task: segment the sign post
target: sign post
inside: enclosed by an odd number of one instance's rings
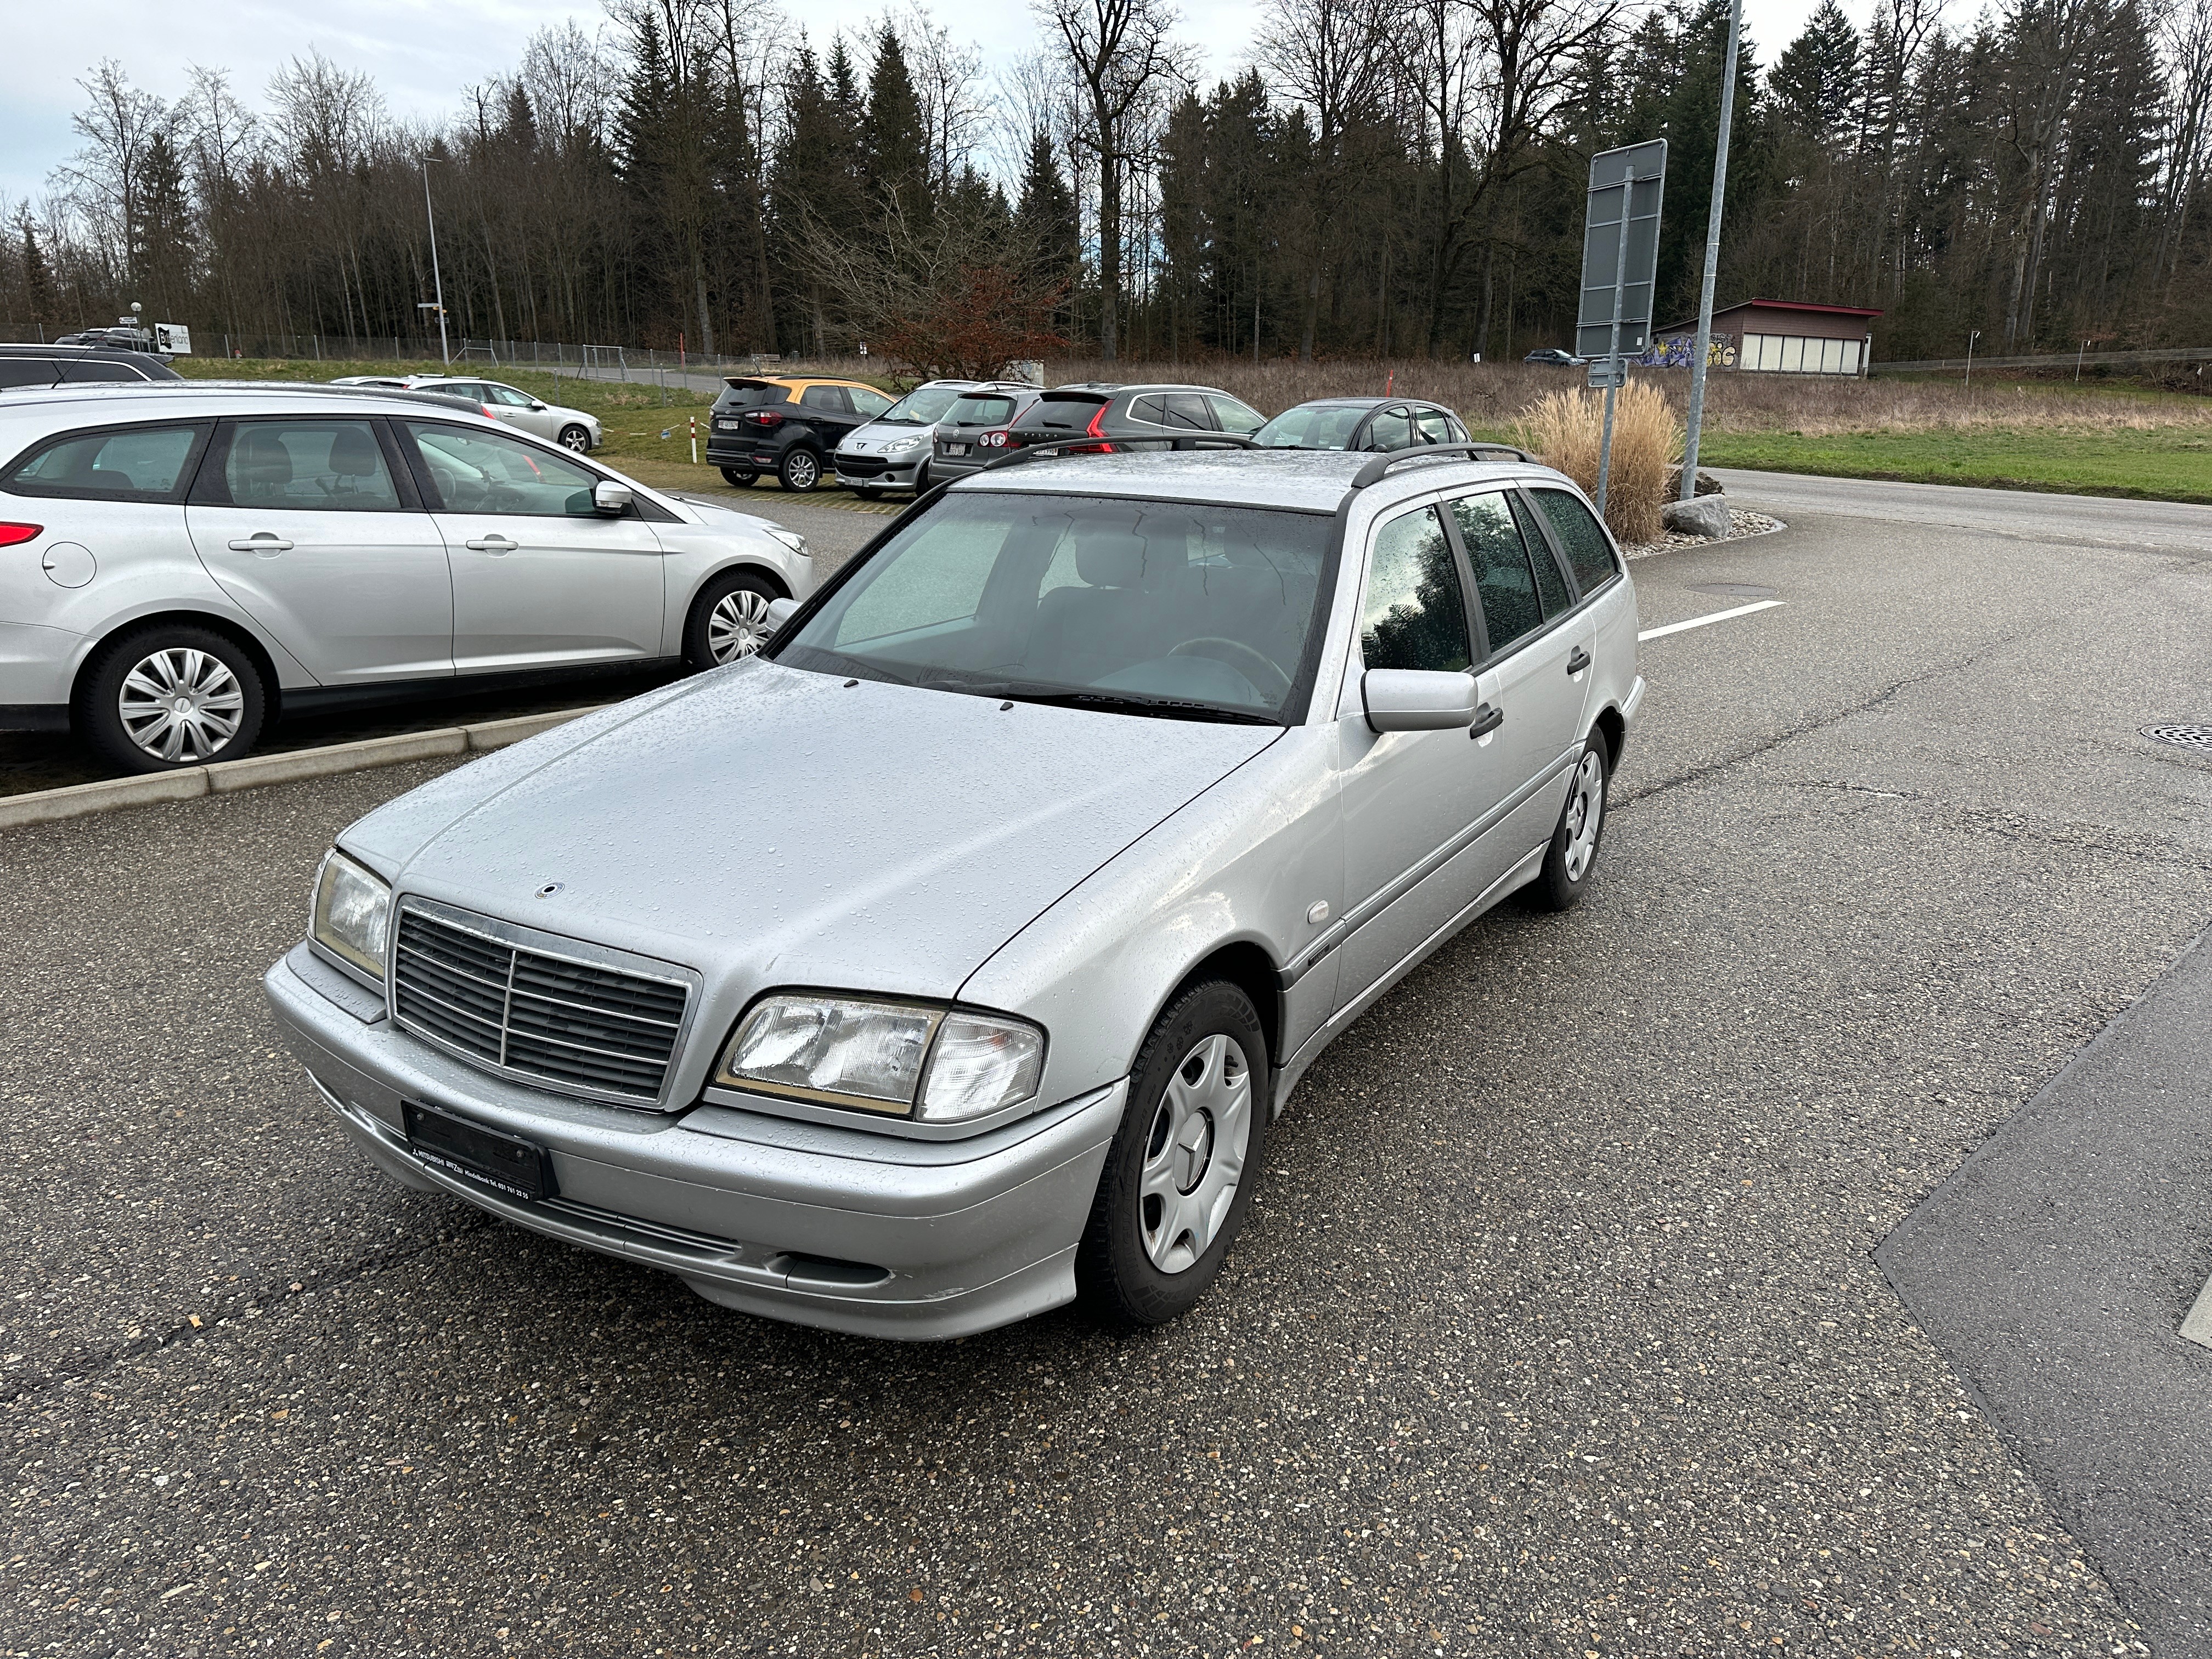
[[[1626,356],[1641,356],[1649,346],[1668,141],[1661,139],[1601,153],[1590,161],[1576,351],[1589,361],[1589,384],[1607,392],[1595,501],[1601,518],[1605,512],[1617,391],[1626,381]]]
[[[1742,0],[1732,0],[1718,118],[1716,155],[1708,222],[1698,319],[1686,423],[1685,455],[1680,471],[1679,500],[1688,501],[1694,498],[1703,415],[1711,341],[1711,328],[1741,26]]]

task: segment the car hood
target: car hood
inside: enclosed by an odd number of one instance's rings
[[[933,434],[933,423],[907,424],[902,422],[871,422],[845,434],[838,442],[837,448],[840,452],[880,453],[884,442],[908,436],[919,437],[927,442]]]
[[[410,891],[521,923],[698,968],[708,977],[709,1002],[781,982],[946,998],[999,946],[1114,855],[1279,738],[1279,728],[1158,720],[998,701],[805,672],[754,659],[605,710],[456,771],[378,810],[346,832],[342,842]]]

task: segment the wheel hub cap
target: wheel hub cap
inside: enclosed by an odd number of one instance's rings
[[[243,719],[244,697],[236,678],[219,659],[198,650],[179,647],[155,652],[141,659],[125,678],[118,699],[118,715],[132,743],[148,755],[167,762],[190,763],[207,760],[224,747],[235,734]]]
[[[1197,1043],[1172,1074],[1155,1111],[1139,1182],[1139,1225],[1147,1257],[1164,1273],[1178,1273],[1195,1266],[1219,1235],[1237,1195],[1249,1144],[1254,1105],[1249,1066],[1241,1044],[1218,1033]]]
[[[708,631],[709,652],[715,664],[725,664],[757,653],[765,640],[769,602],[763,595],[742,588],[724,596],[717,601],[709,615]]]
[[[1579,882],[1589,868],[1595,854],[1604,808],[1605,775],[1602,763],[1596,753],[1586,753],[1576,774],[1574,793],[1569,804],[1567,821],[1568,842],[1565,865],[1569,879]]]

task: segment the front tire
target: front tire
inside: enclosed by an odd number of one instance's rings
[[[571,424],[562,428],[557,441],[561,447],[578,453],[588,453],[592,447],[589,429],[580,424]]]
[[[782,487],[792,493],[811,493],[819,486],[823,476],[820,458],[811,449],[794,448],[786,453],[780,465],[779,475]]]
[[[1109,1153],[1075,1264],[1079,1297],[1095,1316],[1109,1324],[1152,1327],[1177,1317],[1194,1304],[1218,1273],[1247,1212],[1264,1153],[1270,1073],[1264,1030],[1248,996],[1227,981],[1208,979],[1184,989],[1160,1017],[1139,1054],[1122,1122]]]
[[[733,468],[720,468],[721,475],[726,483],[734,488],[752,489],[758,482],[758,473]]]
[[[1584,753],[1571,775],[1571,789],[1539,876],[1529,890],[1532,902],[1540,908],[1563,912],[1578,902],[1591,878],[1601,844],[1608,802],[1611,757],[1609,743],[1602,729],[1594,727],[1587,738]]]
[[[692,605],[684,635],[684,658],[697,672],[733,662],[755,653],[768,641],[767,614],[769,605],[781,594],[765,577],[749,570],[726,571],[704,586]]]
[[[158,773],[239,757],[252,750],[263,728],[267,696],[261,672],[250,653],[233,640],[211,629],[185,625],[161,625],[125,635],[100,648],[81,683],[75,714],[79,732],[107,762],[126,773]]]

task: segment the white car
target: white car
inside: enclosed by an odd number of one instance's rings
[[[433,393],[476,404],[485,415],[556,442],[574,453],[585,453],[601,446],[604,430],[599,419],[585,410],[550,404],[503,383],[468,377],[410,376],[403,383],[407,389]]]
[[[802,536],[712,501],[656,491],[438,396],[322,386],[164,384],[23,389],[0,404],[0,728],[75,729],[119,769],[148,773],[238,757],[278,715],[599,666],[681,659],[704,669],[749,654],[765,637],[771,604],[811,594],[817,579]]]

